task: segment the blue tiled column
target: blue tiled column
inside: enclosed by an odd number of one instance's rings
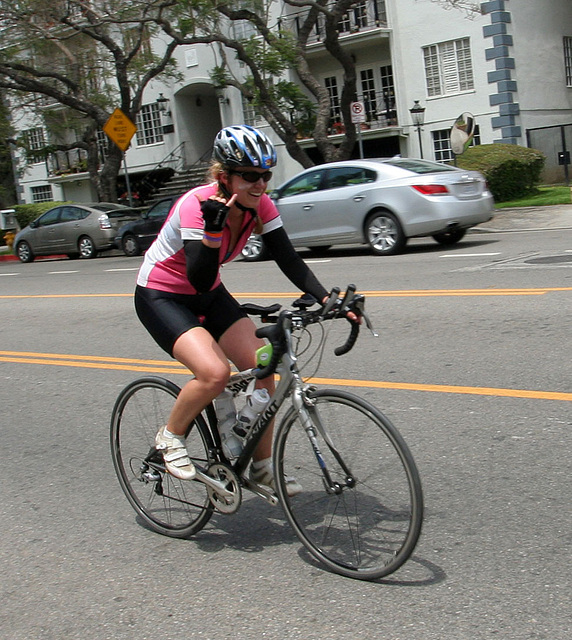
[[[522,135],[521,128],[517,122],[520,111],[519,104],[515,100],[515,94],[517,90],[517,82],[512,79],[512,70],[516,67],[515,59],[510,56],[510,48],[513,44],[513,37],[508,33],[511,22],[511,13],[507,10],[505,5],[510,0],[492,0],[480,4],[483,14],[490,14],[491,24],[483,27],[483,33],[486,38],[492,38],[492,47],[485,50],[486,61],[495,61],[495,71],[489,72],[487,77],[489,84],[496,84],[496,92],[490,94],[489,101],[491,106],[498,106],[499,110],[498,115],[491,119],[492,128],[500,131],[501,137],[493,142],[502,143],[518,144]]]

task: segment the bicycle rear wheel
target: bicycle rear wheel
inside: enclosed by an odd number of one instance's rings
[[[168,380],[156,377],[149,377],[135,380],[120,393],[113,410],[110,435],[112,459],[121,486],[133,508],[154,531],[168,536],[180,538],[188,537],[202,529],[211,517],[213,510],[204,483],[192,481],[182,481],[165,472],[162,456],[154,447],[155,436],[160,427],[165,425],[180,388]],[[208,451],[212,447],[210,433],[203,418],[199,415],[190,425],[187,437],[187,448],[192,461],[204,468],[208,467]]]
[[[312,425],[310,430],[316,439],[312,443],[298,413],[292,408],[287,412],[277,431],[275,453],[277,490],[287,518],[301,541],[312,555],[334,572],[353,578],[371,580],[385,576],[397,570],[411,556],[420,535],[423,516],[423,499],[420,478],[413,458],[405,442],[390,421],[372,405],[350,393],[332,390],[322,390],[311,393],[316,405],[309,409]],[[294,475],[303,488],[302,493],[292,498],[287,496],[284,475]],[[328,481],[316,457],[321,456],[330,475]]]

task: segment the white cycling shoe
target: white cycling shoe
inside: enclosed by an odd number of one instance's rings
[[[249,473],[249,479],[256,484],[272,489],[272,491],[276,492],[272,464],[271,462],[256,470],[252,464]],[[294,477],[290,476],[285,476],[286,488],[287,495],[290,497],[296,496],[304,490]]]
[[[155,441],[156,450],[162,451],[166,469],[168,473],[181,480],[192,480],[196,475],[196,470],[189,457],[186,447],[186,442],[184,437],[165,435],[164,431],[166,427],[161,427],[156,436]]]

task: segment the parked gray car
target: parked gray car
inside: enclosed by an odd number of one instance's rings
[[[16,235],[14,245],[17,256],[23,263],[32,262],[36,256],[65,254],[72,258],[95,258],[98,252],[112,248],[114,239],[119,227],[129,220],[135,219],[140,214],[137,210],[113,203],[92,203],[88,204],[66,204],[54,207],[36,219]]]
[[[285,229],[295,247],[306,247],[318,251],[323,251],[334,245],[365,243],[377,255],[391,255],[402,251],[410,237],[432,236],[439,243],[449,245],[459,242],[469,228],[492,219],[494,203],[483,176],[479,172],[462,170],[448,165],[416,159],[396,157],[391,159],[367,159],[324,164],[303,171],[271,193],[281,215]],[[245,260],[257,260],[266,257],[266,250],[261,237],[252,235],[243,251]]]

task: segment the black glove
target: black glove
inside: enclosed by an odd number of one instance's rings
[[[226,204],[217,200],[207,199],[200,204],[201,210],[205,224],[204,228],[206,232],[211,232],[218,233],[222,231],[225,225],[230,209]]]

